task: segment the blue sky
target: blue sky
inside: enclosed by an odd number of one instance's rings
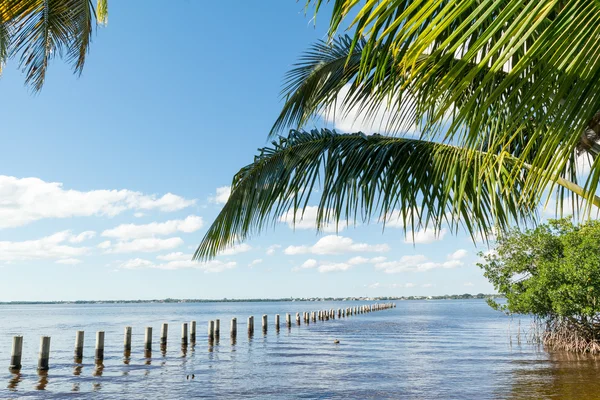
[[[493,292],[476,264],[479,250],[466,235],[433,237],[430,232],[420,232],[417,243],[406,242],[402,230],[389,226],[383,234],[381,225],[361,226],[317,235],[309,218],[294,231],[285,222],[206,264],[189,263],[190,256],[221,207],[232,175],[252,160],[257,148],[265,146],[267,134],[281,106],[279,93],[284,74],[308,46],[325,35],[327,14],[323,13],[316,25],[303,12],[303,1],[275,0],[260,2],[218,2],[178,1],[175,7],[162,7],[137,1],[111,1],[108,27],[97,30],[82,77],[76,78],[61,61],[53,61],[42,92],[34,95],[23,84],[24,78],[14,62],[8,64],[0,81],[3,116],[0,176],[0,301],[101,299],[206,298],[415,295]],[[348,129],[349,121],[331,121],[339,129]]]

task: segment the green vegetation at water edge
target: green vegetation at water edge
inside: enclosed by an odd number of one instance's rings
[[[552,221],[532,229],[521,231],[515,228],[499,237],[494,251],[481,255],[485,260],[478,265],[485,271],[485,275],[499,293],[506,297],[506,303],[500,304],[491,299],[487,302],[494,308],[510,314],[530,314],[536,317],[541,330],[535,338],[546,345],[567,350],[596,353],[600,352],[600,221],[591,221],[577,226],[568,219],[550,220]]]

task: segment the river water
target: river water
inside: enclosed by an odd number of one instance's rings
[[[352,399],[600,399],[600,358],[547,351],[527,342],[523,332],[519,333],[519,320],[491,310],[483,300],[449,300],[445,301],[397,301],[397,308],[293,327],[288,330],[283,323],[285,313],[343,308],[363,304],[358,302],[279,302],[147,304],[39,305],[0,305],[0,363],[0,398],[65,398],[152,399],[202,398],[242,399],[283,399],[287,398]],[[22,370],[17,375],[8,371],[12,335],[24,335]],[[40,375],[36,370],[40,335],[51,336],[50,371]],[[180,343],[181,322],[198,321],[198,337],[195,345],[182,349]],[[94,363],[95,333],[98,329],[106,331],[104,363],[100,369]],[[79,366],[73,362],[73,350],[76,330],[85,330],[84,360]],[[218,343],[209,344],[207,338],[207,320],[221,319],[221,337]],[[154,350],[150,359],[145,357],[143,349],[144,326],[153,326]],[[123,356],[123,329],[128,325],[133,326],[133,349],[128,360]],[[169,322],[169,342],[165,353],[161,352],[158,343],[160,324]],[[238,337],[234,345],[229,338],[229,321],[233,316],[238,318]],[[246,318],[251,315],[255,317],[255,335],[249,339],[246,333]],[[260,327],[262,314],[269,316],[269,330],[264,336]],[[278,333],[274,328],[274,314],[282,314],[282,328]],[[529,321],[524,317],[520,322],[521,332],[529,330]]]

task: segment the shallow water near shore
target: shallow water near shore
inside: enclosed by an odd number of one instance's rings
[[[547,352],[538,346],[526,343],[525,334],[517,335],[518,321],[491,310],[483,300],[443,300],[439,301],[396,301],[397,308],[287,328],[283,323],[284,314],[361,305],[367,302],[291,302],[136,304],[44,305],[0,305],[0,394],[1,398],[49,398],[78,397],[143,399],[150,398],[322,398],[378,399],[382,398],[505,399],[555,398],[600,399],[600,357]],[[12,335],[24,335],[22,368],[19,375],[8,372]],[[50,371],[40,375],[36,370],[40,335],[51,335]],[[180,344],[181,323],[196,320],[198,333],[196,344],[183,349]],[[99,369],[94,362],[95,331],[106,331],[104,363]],[[76,330],[86,331],[83,364],[74,364],[73,353]],[[207,320],[221,319],[221,339],[210,346],[207,339]],[[153,326],[153,351],[150,359],[143,355],[144,326]],[[133,326],[132,350],[129,359],[123,356],[123,332],[125,326]],[[169,343],[164,354],[157,343],[162,322],[169,322]],[[238,337],[234,345],[229,338],[229,321],[233,316],[238,318]],[[250,340],[246,333],[246,320],[251,314],[255,316],[255,334]],[[263,314],[269,315],[269,330],[264,336],[259,322]],[[278,333],[274,327],[274,314],[282,314],[282,327]],[[529,319],[521,318],[521,330],[529,329]]]

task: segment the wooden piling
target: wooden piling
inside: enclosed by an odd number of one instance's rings
[[[104,346],[105,332],[103,331],[98,331],[96,335],[95,361],[102,361],[104,358]]]
[[[267,333],[268,328],[267,321],[267,316],[266,314],[262,316],[262,329],[263,333]]]
[[[208,339],[209,341],[213,341],[215,336],[215,324],[214,320],[210,320],[209,322],[208,320]]]
[[[190,341],[191,343],[195,343],[196,341],[196,322],[195,320],[190,322]]]
[[[23,336],[14,336],[12,345],[11,358],[9,369],[12,370],[17,370],[21,369],[22,365],[21,364],[22,356]]]
[[[188,343],[188,323],[182,323],[181,336],[181,342],[183,346],[186,346]]]
[[[124,332],[124,352],[126,352],[126,353],[131,351],[132,335],[132,327],[130,326],[126,326]]]
[[[168,329],[168,325],[167,323],[163,323],[161,327],[160,345],[162,346],[166,346],[167,344]]]
[[[300,317],[299,313],[296,313],[296,323],[297,325],[301,325]]]
[[[76,338],[75,343],[74,356],[76,360],[80,360],[83,358],[84,338],[84,331],[80,330],[76,332]]]
[[[42,336],[40,342],[40,348],[38,362],[38,370],[44,371],[49,369],[50,344],[51,337],[47,336]]]
[[[144,348],[145,352],[151,352],[152,350],[152,327],[146,327],[145,330],[144,344]]]
[[[275,316],[275,327],[278,332],[280,329],[280,316],[281,315],[277,314]]]
[[[233,318],[231,319],[230,332],[230,336],[235,339],[237,335],[237,318]]]
[[[215,321],[214,330],[214,335],[215,339],[218,339],[220,335],[220,319],[216,319]]]
[[[289,313],[286,313],[286,324],[289,329],[291,326],[291,317]]]
[[[248,335],[251,336],[254,334],[254,320],[253,316],[249,316],[248,319],[247,323]]]

